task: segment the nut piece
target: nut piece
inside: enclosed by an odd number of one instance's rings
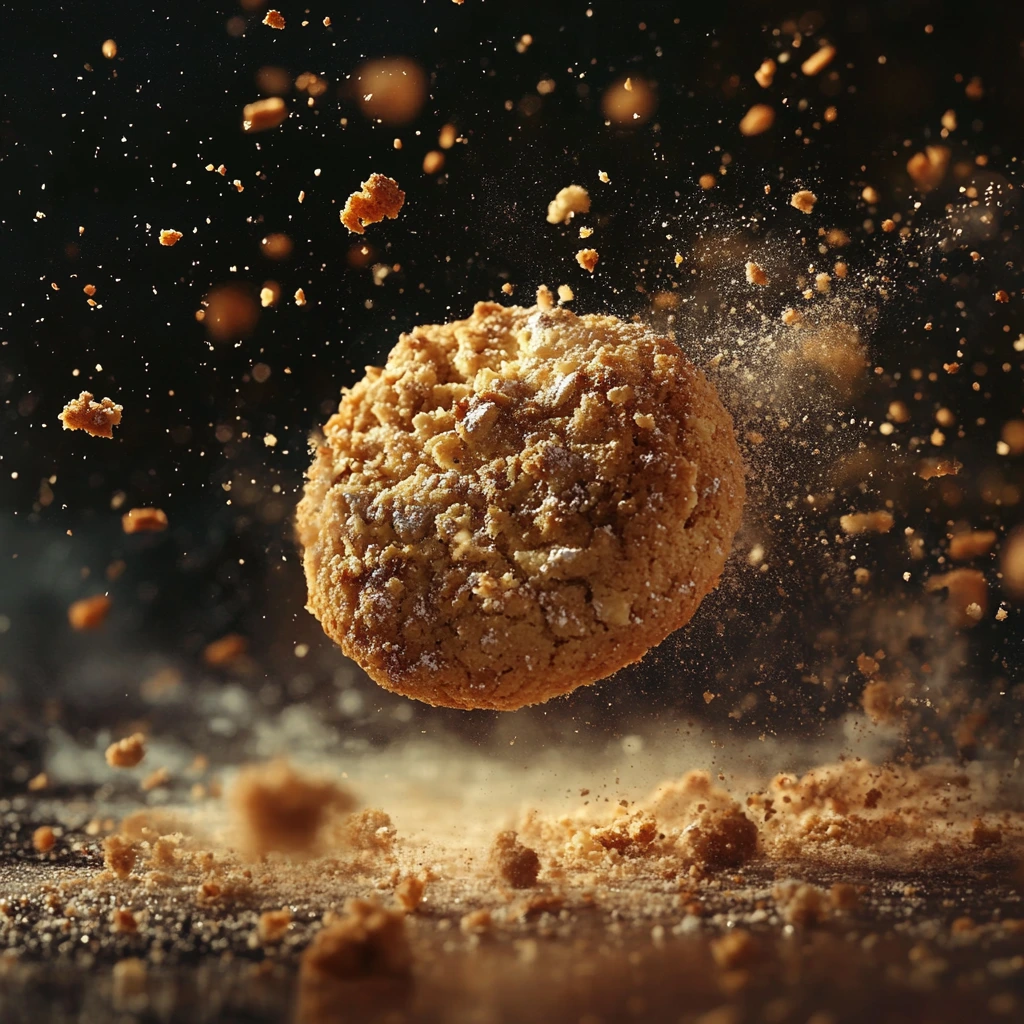
[[[741,120],[739,124],[739,131],[745,136],[755,136],[766,132],[774,125],[775,113],[773,108],[766,104],[755,104],[748,111]]]
[[[386,218],[395,219],[404,204],[405,194],[393,179],[374,172],[366,181],[362,182],[362,191],[351,194],[340,216],[342,224],[352,233],[363,234],[367,225],[379,222]]]
[[[278,127],[288,117],[288,108],[283,98],[275,96],[253,102],[244,106],[243,111],[243,131],[248,132],[258,132]]]
[[[135,733],[130,736],[113,743],[106,749],[105,756],[108,765],[114,768],[132,768],[139,764],[145,756],[145,736],[141,733]]]
[[[590,273],[593,273],[599,259],[599,255],[596,249],[582,249],[576,253],[576,261],[581,267]]]
[[[491,861],[498,874],[512,887],[518,889],[530,888],[536,885],[540,866],[539,858],[536,852],[520,843],[516,832],[511,830],[499,832],[491,849]]]
[[[113,438],[113,427],[119,425],[122,417],[123,407],[114,403],[110,398],[104,398],[99,402],[95,402],[91,393],[82,391],[78,398],[69,401],[58,417],[62,423],[65,430],[84,430],[93,436]]]
[[[278,11],[273,9],[268,11],[262,23],[263,24],[273,29],[282,30],[286,27],[286,21],[283,15]]]
[[[133,508],[122,516],[122,526],[124,534],[132,534],[142,532],[157,532],[165,530],[168,525],[168,519],[166,515],[161,509],[153,508]]]
[[[790,201],[790,205],[806,215],[811,213],[817,201],[817,196],[809,190],[801,190],[793,194]]]
[[[547,212],[547,222],[551,224],[569,223],[577,212],[583,214],[590,212],[591,202],[588,191],[582,186],[572,184],[560,190],[549,204]]]
[[[105,595],[96,595],[92,597],[82,599],[71,604],[68,609],[68,617],[70,625],[77,631],[93,630],[100,627],[107,617],[111,604],[110,598]]]
[[[159,236],[159,243],[163,246],[172,247],[183,237],[183,233],[172,229],[161,229]]]

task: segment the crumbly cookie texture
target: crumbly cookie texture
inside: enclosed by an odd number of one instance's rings
[[[96,403],[92,394],[82,391],[78,398],[68,402],[58,417],[65,430],[84,430],[91,435],[108,438],[113,438],[113,427],[120,424],[124,408],[107,397]]]
[[[436,705],[510,710],[549,699],[608,676],[633,661],[690,619],[704,595],[717,584],[739,523],[744,496],[743,469],[730,416],[707,380],[673,343],[613,317],[479,303],[468,320],[418,328],[402,336],[383,369],[372,367],[343,397],[317,448],[297,519],[309,591],[308,607],[342,649],[384,687]]]

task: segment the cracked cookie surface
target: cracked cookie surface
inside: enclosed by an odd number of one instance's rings
[[[318,446],[297,516],[311,610],[334,640],[382,686],[434,705],[509,710],[549,699],[603,678],[634,661],[690,619],[702,599],[717,583],[740,521],[744,494],[743,469],[730,416],[711,385],[672,342],[613,317],[479,303],[468,320],[417,328],[402,336],[383,368],[372,367],[343,397]]]

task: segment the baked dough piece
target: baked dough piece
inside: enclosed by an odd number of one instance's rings
[[[433,705],[510,710],[549,699],[608,676],[633,661],[689,620],[705,594],[717,584],[741,518],[744,493],[742,464],[731,419],[710,383],[683,355],[676,344],[614,317],[478,303],[469,319],[404,333],[383,369],[374,367],[344,395],[319,444],[296,519],[309,590],[309,608],[332,638],[382,686]]]

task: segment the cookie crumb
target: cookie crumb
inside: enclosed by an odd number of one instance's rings
[[[32,843],[35,850],[40,853],[46,853],[52,850],[56,843],[56,836],[51,826],[40,826],[34,830],[32,838]]]
[[[280,942],[286,935],[292,922],[292,913],[290,908],[286,907],[279,910],[263,912],[257,920],[257,936],[260,943],[265,944],[275,944]]]
[[[99,628],[105,620],[111,607],[111,599],[105,595],[96,595],[73,602],[68,609],[68,619],[71,627],[77,631],[85,631]]]
[[[104,839],[102,846],[104,854],[104,864],[109,869],[120,879],[127,879],[135,865],[137,858],[137,849],[135,845],[118,834],[114,834]]]
[[[511,296],[514,290],[514,287],[511,283],[507,282],[502,285],[501,290],[504,294]]]
[[[284,17],[279,11],[273,9],[268,11],[262,23],[263,24],[273,29],[282,30],[286,27],[286,21]]]
[[[831,63],[836,54],[836,47],[826,44],[821,46],[818,50],[804,61],[801,66],[802,73],[807,76],[815,76]]]
[[[894,525],[894,517],[889,511],[879,510],[880,511],[848,514],[840,517],[840,527],[846,535],[857,535],[865,533],[888,533]]]
[[[907,162],[907,171],[918,191],[925,193],[933,190],[939,186],[944,178],[950,161],[950,151],[948,147],[932,145],[925,147],[924,151],[914,154]]]
[[[162,510],[157,508],[133,508],[122,516],[122,529],[125,534],[132,534],[142,532],[157,532],[165,530],[168,526],[168,518]]]
[[[536,885],[540,867],[540,862],[537,853],[520,842],[515,831],[508,830],[498,833],[491,850],[491,861],[499,876],[515,889],[531,888]]]
[[[284,122],[288,116],[288,108],[283,98],[275,96],[253,102],[244,106],[243,111],[243,131],[248,132],[259,132],[275,128]]]
[[[212,667],[218,667],[230,664],[245,654],[248,646],[246,638],[238,634],[228,634],[208,644],[203,650],[203,662]]]
[[[123,407],[106,398],[97,403],[91,393],[83,391],[78,398],[68,402],[58,417],[65,430],[83,430],[93,436],[109,438],[113,438],[113,428],[121,423]]]
[[[585,270],[592,274],[599,260],[598,250],[593,249],[582,249],[577,252],[576,257],[577,263]]]
[[[294,303],[298,306],[305,306],[307,302],[306,296],[303,288],[299,287],[294,294]]]
[[[407,876],[399,882],[395,889],[395,897],[400,906],[407,912],[412,913],[416,911],[423,899],[426,886],[422,878],[414,876]]]
[[[761,64],[754,74],[754,78],[761,87],[765,89],[769,88],[773,82],[777,67],[776,63],[772,58],[767,58]]]
[[[183,233],[173,229],[162,229],[159,234],[159,244],[163,246],[170,247],[174,246],[183,237]]]
[[[538,308],[542,311],[549,311],[554,308],[554,298],[549,288],[542,283],[538,288],[536,294],[536,303]]]
[[[132,768],[138,765],[143,759],[146,753],[145,744],[145,736],[138,732],[109,745],[105,752],[105,760],[110,767],[122,769]]]
[[[445,163],[445,154],[438,150],[431,150],[425,155],[423,160],[422,169],[425,174],[435,174],[443,170]]]
[[[559,304],[562,304],[570,302],[574,300],[574,294],[570,286],[566,284],[558,285],[557,291]]]
[[[746,281],[750,284],[761,286],[765,286],[769,284],[769,279],[766,273],[759,265],[751,261],[747,261],[745,268]]]
[[[551,224],[569,223],[577,213],[584,214],[590,212],[591,202],[588,191],[582,186],[572,184],[561,189],[549,204],[547,212],[547,222]]]
[[[379,222],[386,218],[396,219],[405,201],[405,192],[401,190],[395,180],[374,172],[361,186],[362,191],[351,193],[340,215],[341,223],[352,233],[363,234],[367,225]]]
[[[806,215],[811,213],[817,201],[817,196],[812,192],[808,190],[800,190],[793,194],[790,200],[790,205]]]
[[[412,958],[407,936],[404,912],[387,910],[376,900],[351,899],[346,902],[344,916],[337,918],[333,914],[302,955],[300,974],[303,983],[381,975],[405,975],[410,968]]]
[[[739,124],[739,129],[742,135],[750,137],[758,135],[767,131],[773,126],[775,118],[775,110],[767,104],[755,104],[748,111],[741,120]]]

